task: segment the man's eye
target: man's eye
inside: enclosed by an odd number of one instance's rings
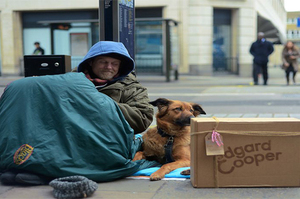
[[[195,111],[193,109],[189,109],[191,110],[189,111],[193,113]]]

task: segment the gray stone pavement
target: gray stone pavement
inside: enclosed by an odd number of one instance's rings
[[[281,99],[285,97],[289,100],[297,101],[300,97],[300,74],[297,78],[297,85],[286,86],[285,79],[283,71],[278,68],[272,68],[269,70],[270,78],[268,86],[252,86],[252,78],[243,78],[232,75],[218,75],[210,77],[181,75],[178,81],[174,81],[172,76],[172,82],[166,82],[164,76],[137,76],[141,83],[148,88],[149,96],[152,100],[161,97],[167,97],[177,99],[190,99],[190,101],[197,100],[199,96],[210,111],[206,117],[216,116],[219,117],[245,117],[249,118],[254,117],[295,117],[300,118],[300,112],[296,105],[287,111],[283,107],[280,112],[273,110],[276,106],[271,106],[272,109],[264,109],[267,111],[262,112],[255,110],[256,105],[251,106],[252,111],[244,111],[239,108],[229,111],[222,109],[223,103],[214,110],[214,103],[218,103],[223,100],[230,102],[237,96],[241,99],[247,99],[251,97],[264,100],[266,98]],[[116,181],[104,183],[98,183],[99,187],[91,198],[183,198],[280,198],[300,198],[300,188],[193,188],[189,179],[183,181],[165,180],[154,182],[148,180],[122,179]],[[30,187],[18,186],[5,186],[0,184],[0,198],[53,198],[51,186],[34,186]],[[7,83],[22,77],[0,77],[0,94],[2,94],[4,88]],[[154,120],[152,126],[156,125]],[[219,100],[214,101],[215,97]]]

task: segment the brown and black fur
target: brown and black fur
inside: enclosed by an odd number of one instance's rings
[[[144,143],[143,144],[143,151],[137,152],[133,160],[133,161],[143,159],[154,159],[163,164],[163,166],[158,170],[150,176],[150,180],[158,180],[163,179],[165,175],[174,170],[181,167],[190,167],[190,119],[199,115],[200,114],[206,114],[200,105],[194,103],[190,103],[176,100],[169,100],[164,98],[160,98],[150,103],[151,104],[158,107],[158,112],[156,115],[157,127],[149,129],[143,136]],[[174,140],[172,150],[172,155],[174,162],[169,163],[165,164],[165,151],[164,146],[167,142],[170,136],[174,136]],[[168,136],[162,137],[158,132],[158,128],[162,129]]]

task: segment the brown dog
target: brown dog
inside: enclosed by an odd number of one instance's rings
[[[156,115],[157,127],[149,129],[143,136],[144,143],[143,144],[143,151],[137,152],[133,160],[133,161],[143,159],[155,160],[164,165],[161,168],[155,172],[150,176],[150,180],[161,180],[165,175],[174,170],[181,167],[190,167],[190,119],[199,115],[200,114],[206,114],[200,105],[196,104],[174,100],[169,100],[164,98],[160,98],[150,103],[151,104],[158,107],[158,112]]]

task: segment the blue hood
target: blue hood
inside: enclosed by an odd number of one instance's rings
[[[119,72],[119,77],[116,79],[120,79],[125,77],[131,72],[134,70],[135,66],[134,60],[131,58],[127,50],[123,44],[124,43],[109,41],[99,41],[91,47],[87,54],[79,64],[78,67],[78,72],[84,72],[84,68],[86,67],[90,67],[88,63],[90,59],[101,55],[115,58],[121,60],[121,64]]]

